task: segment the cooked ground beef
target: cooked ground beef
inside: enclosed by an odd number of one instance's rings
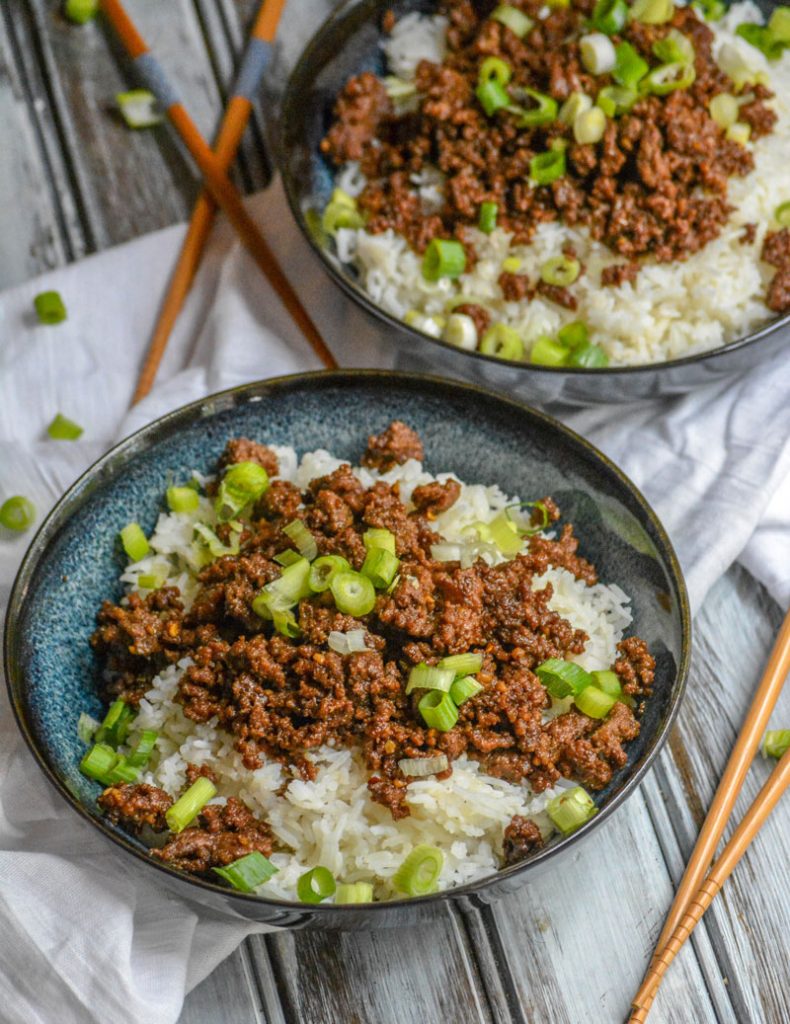
[[[757,231],[757,225],[753,223],[746,223],[743,228],[742,234],[739,239],[739,243],[742,245],[750,245],[754,243]]]
[[[503,852],[506,865],[512,865],[524,859],[543,846],[543,839],[539,828],[535,822],[528,818],[516,814],[505,829],[503,843]]]
[[[463,303],[454,308],[454,313],[468,315],[476,325],[478,341],[480,340],[488,329],[491,324],[491,315],[485,308],[475,304],[469,303]]]
[[[601,284],[606,287],[618,287],[625,283],[632,283],[636,280],[640,267],[637,261],[633,260],[626,263],[617,264],[606,267],[601,274]]]
[[[187,828],[173,837],[164,847],[150,851],[152,856],[182,870],[201,875],[207,875],[212,867],[223,867],[256,850],[267,857],[272,853],[273,843],[269,826],[258,820],[240,800],[231,796],[225,805],[208,805],[198,817],[198,824]]]
[[[761,254],[762,260],[777,268],[769,285],[766,303],[771,310],[779,314],[785,314],[790,312],[790,228],[784,228],[778,231],[769,231],[765,237]]]
[[[424,456],[423,444],[415,431],[400,421],[394,421],[381,435],[370,435],[366,452],[362,457],[361,464],[384,472],[411,459],[422,460]]]
[[[110,820],[120,824],[129,831],[138,833],[145,824],[156,831],[163,831],[167,828],[165,815],[173,803],[172,798],[164,791],[152,785],[143,783],[120,783],[105,789],[98,799],[99,806],[103,809]]]
[[[432,483],[416,487],[412,494],[412,501],[418,511],[425,514],[428,519],[432,519],[437,515],[449,509],[457,500],[461,492],[461,485],[455,480],[449,479],[443,483]]]
[[[245,438],[238,438],[229,441],[220,460],[220,467],[243,462],[252,462],[262,466],[270,476],[274,476],[278,473],[279,465],[276,454],[268,447]]]

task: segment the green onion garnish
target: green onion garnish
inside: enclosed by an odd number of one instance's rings
[[[110,706],[96,734],[96,742],[105,743],[113,747],[117,747],[123,743],[127,736],[132,722],[136,716],[132,707],[121,700],[116,700]]]
[[[692,0],[692,8],[706,20],[711,21],[719,20],[723,16],[726,11],[726,5],[723,0]]]
[[[652,50],[656,57],[664,63],[685,62],[683,63],[693,62],[695,58],[695,51],[692,41],[685,35],[676,29],[672,27],[664,38],[656,41],[653,45]],[[632,82],[622,84],[637,84]]]
[[[72,22],[78,24],[84,24],[91,20],[97,15],[99,8],[99,0],[66,0],[64,7],[65,16]]]
[[[776,207],[774,214],[775,219],[779,225],[785,227],[790,226],[790,201],[785,201]]]
[[[772,12],[768,22],[767,28],[774,38],[785,45],[790,45],[790,6],[777,6]]]
[[[615,66],[612,72],[612,77],[623,86],[634,88],[648,72],[649,64],[645,61],[631,44],[627,42],[621,42],[615,47],[616,61]],[[672,48],[667,43],[667,49]],[[673,59],[681,59],[679,56]],[[661,41],[666,43],[666,39]]]
[[[369,614],[375,606],[376,598],[376,592],[373,584],[367,577],[352,571],[342,571],[334,574],[330,579],[329,588],[339,611],[357,617]]]
[[[558,331],[557,340],[569,349],[573,349],[581,346],[589,341],[589,332],[585,323],[581,321],[574,321],[565,325]]]
[[[530,361],[536,365],[549,366],[562,366],[567,363],[569,356],[568,350],[549,336],[544,335],[539,337],[534,343],[530,352]]]
[[[20,495],[8,498],[0,507],[0,525],[8,529],[18,532],[23,532],[31,526],[35,519],[35,507],[29,499]]]
[[[446,693],[450,691],[452,684],[456,677],[456,672],[451,668],[445,668],[438,666],[430,666],[423,662],[411,669],[406,689],[406,695],[417,689],[424,689]]]
[[[483,690],[485,688],[472,676],[465,676],[455,680],[452,685],[450,691],[450,696],[454,703],[459,707],[467,700]]]
[[[340,228],[358,229],[364,227],[364,220],[358,209],[356,200],[342,189],[335,188],[330,201],[326,207],[322,216],[321,226],[326,233],[335,234]]]
[[[739,122],[730,126],[726,131],[726,138],[743,146],[750,140],[751,129],[749,124]]]
[[[79,717],[77,725],[77,733],[80,740],[86,744],[90,744],[100,726],[99,722],[91,716],[84,712],[82,712]]]
[[[720,93],[711,99],[709,106],[710,116],[717,124],[726,129],[737,122],[739,115],[739,104],[737,98],[733,95],[729,93]]]
[[[373,888],[372,884],[365,882],[358,882],[356,883],[339,883],[336,888],[335,900],[335,904],[339,905],[368,903],[373,901]]]
[[[171,832],[179,833],[190,824],[205,806],[217,793],[215,785],[207,777],[199,777],[173,805],[166,811],[166,822]]]
[[[755,24],[745,23],[736,27],[736,34],[763,53],[768,59],[773,61],[780,58],[787,43],[776,37],[768,26],[763,26]]]
[[[157,99],[151,91],[144,89],[136,89],[116,94],[116,101],[120,112],[127,126],[134,129],[139,129],[157,126],[164,121],[164,117],[157,105]]]
[[[674,14],[674,5],[672,0],[634,0],[630,9],[630,18],[645,24],[662,24],[671,20]]]
[[[433,239],[429,244],[425,252],[422,263],[422,274],[426,280],[434,282],[443,277],[456,278],[463,274],[466,266],[466,255],[462,244],[456,240],[440,239]]]
[[[453,728],[458,719],[458,709],[449,694],[437,689],[432,689],[422,697],[418,704],[418,708],[427,726],[441,732],[446,732]]]
[[[172,512],[181,513],[192,512],[198,508],[200,499],[198,493],[194,488],[187,486],[172,486],[167,489],[166,496],[167,505]]]
[[[593,683],[592,675],[575,663],[558,659],[549,659],[535,669],[535,673],[551,695],[556,698],[561,699],[571,695],[576,696]]]
[[[521,360],[524,354],[524,344],[518,332],[505,324],[497,323],[488,329],[484,334],[480,342],[480,352],[500,359],[516,361]]]
[[[363,542],[367,551],[378,549],[383,549],[396,555],[396,539],[394,534],[389,529],[367,529],[363,535]]]
[[[398,558],[389,551],[380,548],[369,550],[361,570],[362,575],[370,579],[376,589],[386,589],[392,582],[398,570],[400,563]]]
[[[135,782],[139,774],[139,769],[130,763],[126,757],[122,756],[118,756],[116,763],[110,770],[103,781],[107,785],[112,785],[123,782],[128,783]]]
[[[591,673],[594,685],[605,694],[620,699],[622,695],[622,687],[619,678],[616,673],[610,670],[596,670]]]
[[[489,234],[496,228],[498,209],[498,204],[493,202],[483,202],[480,207],[478,227],[480,231]]]
[[[695,80],[696,74],[694,65],[681,62],[673,62],[653,69],[642,81],[639,88],[641,92],[657,95],[666,95],[674,91],[689,88]]]
[[[141,589],[152,590],[160,589],[165,584],[165,577],[158,574],[140,574],[137,579],[137,584]]]
[[[533,20],[522,11],[510,5],[499,5],[490,15],[491,20],[496,20],[511,30],[518,38],[522,38],[527,34],[534,24]]]
[[[293,541],[301,555],[311,561],[317,557],[318,549],[315,539],[310,531],[301,520],[294,520],[283,528],[283,533]]]
[[[444,862],[444,856],[441,850],[433,846],[422,844],[413,848],[393,877],[392,882],[394,888],[403,894],[414,897],[428,894],[436,890],[438,881]]]
[[[478,82],[482,84],[493,80],[502,86],[508,85],[512,77],[513,71],[510,65],[505,61],[500,58],[492,56],[484,59],[479,69],[478,76]]]
[[[563,176],[566,171],[566,160],[564,150],[550,150],[532,157],[530,164],[530,179],[538,185],[547,185]]]
[[[83,756],[79,766],[81,772],[88,777],[105,784],[107,777],[118,761],[118,756],[115,750],[107,744],[97,743]]]
[[[583,92],[575,91],[571,95],[563,104],[560,109],[558,115],[560,121],[571,127],[580,115],[592,107],[592,98]]]
[[[510,103],[510,98],[504,87],[492,78],[491,80],[481,82],[475,89],[475,94],[488,117],[492,117],[498,110],[507,107]]]
[[[607,366],[609,362],[608,357],[604,351],[598,344],[588,343],[577,347],[570,355],[568,359],[568,365],[576,367],[591,368],[603,368]]]
[[[276,631],[285,637],[293,639],[298,638],[303,633],[299,625],[292,610],[279,610],[273,609],[272,614],[273,624]]]
[[[764,737],[762,748],[763,756],[767,758],[769,757],[778,759],[782,757],[790,747],[790,729],[783,730],[771,730],[767,731]]]
[[[234,530],[234,535],[231,539],[230,544],[226,545],[222,543],[214,530],[203,523],[196,523],[194,526],[194,531],[201,539],[205,544],[212,558],[219,558],[225,556],[238,554],[239,548],[239,542],[238,531]]]
[[[48,291],[36,295],[33,301],[38,320],[40,324],[55,325],[67,319],[67,312],[62,298],[57,291]]]
[[[529,88],[521,87],[517,90],[518,98],[523,96],[533,100],[537,106],[529,108],[509,104],[507,110],[518,116],[517,127],[533,127],[548,124],[558,118],[558,103],[550,96]],[[554,140],[558,142],[563,140]]]
[[[308,582],[312,564],[302,557],[285,567],[280,577],[263,587],[252,603],[252,610],[262,618],[270,618],[274,611],[285,611],[295,606],[301,599],[310,596],[311,590]]]
[[[274,556],[273,561],[284,567],[291,565],[300,560],[302,556],[298,552],[293,549],[289,548]]]
[[[231,465],[227,470],[220,484],[215,504],[215,511],[220,522],[226,522],[236,518],[249,506],[259,499],[269,486],[269,477],[265,469],[257,463],[247,461]]]
[[[482,653],[470,653],[461,654],[448,656],[440,660],[437,667],[454,671],[456,677],[473,675],[482,669],[484,657]]]
[[[594,719],[604,719],[616,702],[616,698],[606,693],[593,684],[581,690],[574,698],[577,708],[585,714]]]
[[[540,277],[546,284],[566,287],[574,283],[578,278],[581,268],[578,260],[563,255],[546,260],[540,268]]]
[[[337,886],[334,877],[326,867],[318,866],[301,875],[297,883],[297,896],[302,903],[317,904],[335,894]]]
[[[591,74],[598,75],[610,72],[615,68],[616,56],[614,46],[608,36],[599,32],[584,36],[579,40],[580,55],[582,63]]]
[[[138,523],[134,522],[129,524],[120,531],[120,537],[123,548],[127,556],[134,562],[138,562],[145,558],[150,552],[150,548],[149,543],[142,529]]]
[[[318,558],[311,564],[308,580],[308,584],[311,591],[317,593],[321,593],[329,589],[332,578],[339,572],[351,572],[351,566],[345,558],[335,555],[326,555]]]
[[[487,526],[490,539],[505,556],[512,556],[521,552],[523,545],[523,541],[514,523],[506,511],[496,516]]]
[[[547,805],[546,810],[552,821],[563,834],[568,835],[575,831],[598,813],[598,809],[591,797],[582,787],[578,786],[567,790],[551,799]]]
[[[596,99],[597,106],[609,117],[616,117],[630,110],[639,98],[635,90],[622,86],[605,86],[600,91]]]
[[[595,144],[601,140],[605,134],[607,122],[606,115],[603,109],[597,105],[579,114],[573,124],[574,138],[580,145]]]
[[[155,731],[151,730],[144,730],[137,744],[132,753],[128,755],[126,759],[129,765],[139,769],[143,768],[147,765],[159,734]]]
[[[253,851],[224,867],[212,869],[215,873],[226,881],[236,890],[246,893],[253,893],[261,885],[270,879],[278,870],[260,851]]]
[[[599,31],[609,36],[618,34],[627,22],[628,16],[628,7],[624,0],[597,0],[593,11],[592,22],[594,27]]]
[[[78,439],[83,434],[83,428],[73,421],[67,418],[58,412],[47,428],[47,433],[50,438],[54,440],[64,440],[73,441]]]

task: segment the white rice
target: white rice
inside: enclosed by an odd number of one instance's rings
[[[291,851],[271,855],[278,872],[260,891],[268,897],[296,899],[296,882],[302,873],[320,863],[345,882],[370,881],[378,900],[394,897],[391,878],[413,846],[424,842],[441,848],[445,858],[440,884],[443,889],[485,877],[500,868],[503,831],[515,813],[534,818],[548,838],[553,828],[544,808],[557,789],[536,796],[528,787],[488,776],[476,761],[463,757],[453,762],[452,777],[441,782],[432,777],[411,782],[408,793],[409,817],[395,823],[388,810],[370,799],[367,784],[369,775],[360,752],[324,746],[309,755],[318,770],[313,783],[295,779],[278,763],[269,763],[251,772],[234,749],[235,737],[212,722],[197,724],[187,719],[175,699],[181,675],[192,662],[187,658],[158,675],[141,703],[131,742],[146,728],[158,731],[155,753],[142,780],[159,786],[175,797],[185,787],[187,763],[210,764],[218,778],[217,803],[238,795],[255,814],[269,821],[279,844]],[[628,596],[616,585],[587,586],[564,569],[552,568],[533,583],[537,590],[550,581],[555,590],[549,606],[590,635],[585,651],[576,660],[589,670],[609,667],[615,658],[615,647],[632,621]],[[194,592],[192,536],[195,521],[214,522],[210,503],[204,499],[198,512],[161,514],[151,541],[152,555],[127,569],[121,578],[135,591],[140,574],[154,570],[192,596]],[[459,500],[433,522],[438,542],[451,546],[447,558],[480,555],[492,563],[504,560],[496,549],[481,550],[466,528],[475,521],[487,522],[518,499],[508,497],[496,486],[462,484]],[[299,460],[293,449],[277,447],[281,476],[304,489],[311,480],[334,470],[342,461],[322,450],[307,453]],[[444,481],[450,474],[428,475],[418,461],[411,460],[385,474],[359,467],[353,470],[367,487],[377,479],[400,483],[401,498],[407,503],[415,486],[435,480]]]
[[[388,312],[401,319],[413,309],[427,316],[446,316],[448,300],[461,295],[490,309],[495,319],[516,329],[529,347],[541,334],[554,335],[564,324],[581,318],[589,325],[592,340],[603,346],[613,366],[663,361],[712,349],[740,338],[774,316],[762,300],[774,269],[759,260],[764,234],[772,227],[776,205],[790,197],[790,52],[772,64],[733,32],[741,22],[764,20],[757,6],[749,0],[734,5],[723,20],[713,24],[716,54],[725,42],[736,47],[750,64],[768,76],[778,120],[773,133],[751,145],[756,167],[746,178],[730,178],[729,202],[736,208],[718,238],[684,262],[646,264],[635,281],[616,288],[600,286],[603,268],[624,261],[604,245],[591,239],[586,228],[570,228],[555,222],[540,225],[530,245],[510,245],[510,234],[498,228],[489,235],[470,230],[479,259],[473,270],[455,281],[445,278],[430,284],[421,274],[421,260],[393,230],[374,236],[360,230],[343,229],[336,234],[339,261],[355,266],[366,292]],[[579,307],[574,313],[536,296],[531,302],[505,302],[498,281],[505,257],[514,256],[523,260],[519,272],[538,280],[541,265],[571,243],[587,271],[572,288]],[[391,71],[409,80],[420,58],[442,61],[446,20],[412,14],[400,20],[384,47]],[[442,205],[442,175],[434,170],[415,178],[427,215]],[[364,186],[364,179],[355,163],[342,170],[337,183],[356,196]],[[754,243],[740,244],[744,224],[758,224]]]

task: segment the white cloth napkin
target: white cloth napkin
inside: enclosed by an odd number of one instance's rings
[[[116,440],[164,412],[210,392],[251,380],[317,367],[316,360],[245,253],[223,223],[215,231],[198,279],[170,344],[155,391],[128,413],[134,380],[168,273],[184,233],[182,226],[161,231],[24,284],[0,296],[0,498],[23,492],[35,502],[41,517],[73,479]],[[42,779],[17,734],[3,689],[0,707],[0,997],[7,1024],[87,1024],[119,1020],[132,1024],[173,1024],[186,994],[256,927],[218,918],[167,894],[72,813]],[[633,406],[558,411],[564,420],[606,451],[640,486],[668,527],[687,575],[695,610],[713,582],[739,557],[784,606],[790,601],[790,349],[756,366],[748,376],[668,401]],[[251,207],[343,366],[395,366],[399,352],[329,282],[292,224],[278,187],[251,200]],[[48,288],[60,291],[69,310],[68,321],[56,327],[37,326],[31,316],[33,295]],[[15,571],[29,538],[0,536],[0,608],[4,610]],[[85,426],[84,440],[72,443],[47,441],[45,427],[57,410]]]

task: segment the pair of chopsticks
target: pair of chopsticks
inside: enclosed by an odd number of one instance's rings
[[[221,208],[324,366],[336,369],[337,363],[257,226],[246,211],[238,192],[228,176],[228,170],[235,157],[251,112],[251,101],[267,64],[271,45],[286,0],[263,0],[251,36],[218,137],[215,152],[206,143],[166,75],[119,0],[101,0],[101,7],[143,81],[158,100],[204,177],[205,189],[198,200],[151,342],[133,399],[138,402],[150,390],[170,334],[194,278],[212,223],[216,206]]]
[[[645,980],[633,1001],[629,1024],[644,1024],[664,973],[790,784],[790,750],[783,755],[717,860],[706,874],[780,693],[790,667],[790,611],[788,611],[778,635],[753,701],[718,788],[661,934]]]

